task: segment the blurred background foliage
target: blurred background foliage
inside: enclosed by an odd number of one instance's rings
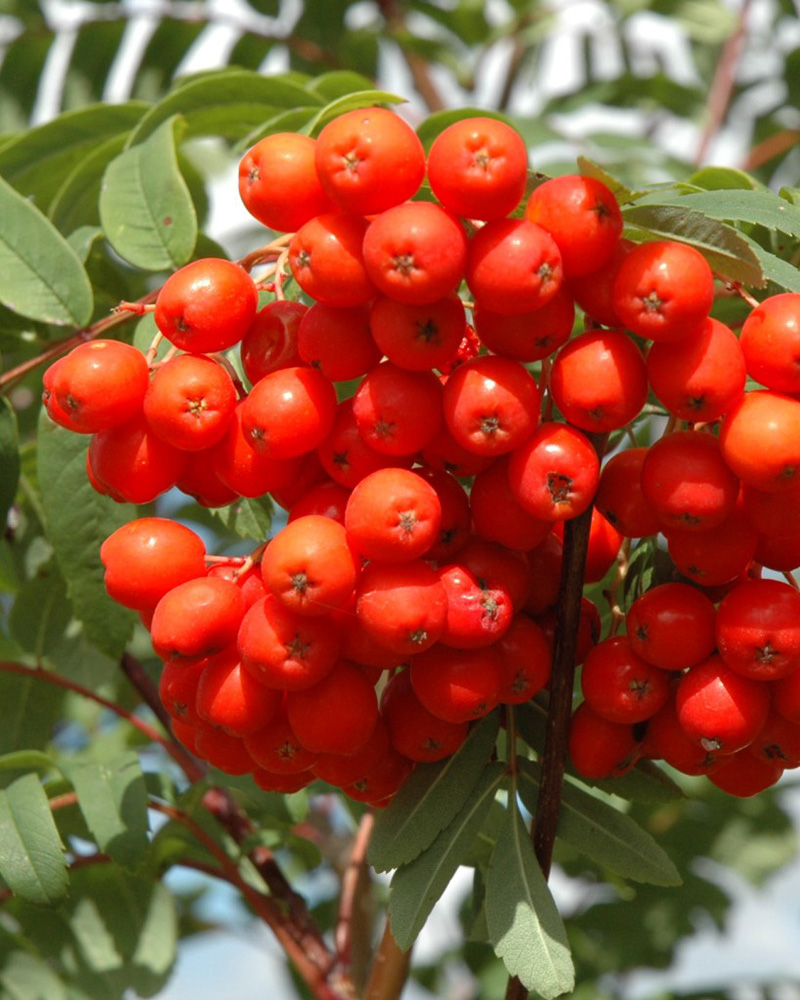
[[[552,173],[571,171],[578,152],[595,158],[628,185],[684,179],[700,166],[714,162],[748,171],[760,185],[797,187],[800,166],[800,6],[791,0],[380,0],[0,0],[0,145],[58,115],[96,102],[157,101],[179,77],[211,67],[237,66],[263,73],[352,71],[410,99],[403,111],[412,122],[465,105],[505,111],[528,140],[533,168]],[[581,998],[653,997],[667,983],[665,996],[798,998],[798,950],[784,968],[754,971],[743,994],[741,973],[721,967],[707,970],[710,992],[694,992],[667,979],[649,987],[634,977],[637,970],[671,968],[679,948],[699,927],[724,929],[738,885],[767,886],[790,876],[800,888],[791,804],[799,801],[792,781],[743,803],[687,781],[684,801],[635,804],[633,814],[667,849],[685,878],[683,889],[667,890],[616,883],[562,847],[555,887],[568,913]],[[69,632],[69,607],[55,601],[54,565],[32,519],[16,526],[26,565],[13,567],[0,558],[0,576],[9,593],[20,589],[11,579],[23,573],[26,597],[10,627],[14,643],[48,643],[67,674],[124,703],[128,700],[115,663]],[[285,802],[276,796],[249,797],[247,805],[277,846],[300,891],[308,891],[323,928],[332,926],[337,880],[349,833],[330,796],[310,800],[303,794]],[[47,688],[32,709],[20,708],[18,724],[46,732],[59,717],[61,743],[86,733],[86,761],[121,752],[140,741],[93,706]],[[503,997],[507,975],[487,946],[469,942],[415,968],[417,983],[438,998]],[[93,280],[100,289],[107,270],[108,302],[143,294],[142,275],[121,275],[93,250]],[[208,930],[194,889],[179,898],[180,936]],[[198,205],[211,178],[181,163]],[[39,602],[37,587],[54,605],[47,621],[29,619],[28,610]],[[23,449],[23,483],[36,484],[31,452]],[[467,938],[474,918],[467,899],[460,915]],[[152,667],[143,634],[132,650]],[[18,907],[13,926],[25,928],[30,908]],[[170,853],[170,826],[158,833],[165,857]],[[32,430],[24,406],[19,406],[22,436]],[[212,167],[236,161],[229,149]],[[13,996],[0,974],[0,998]],[[774,916],[797,923],[797,911]],[[5,950],[8,925],[0,933],[0,952]]]

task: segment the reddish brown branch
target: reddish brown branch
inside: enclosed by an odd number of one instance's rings
[[[338,917],[335,933],[335,943],[338,966],[346,972],[350,969],[352,962],[352,932],[354,915],[359,888],[366,876],[366,855],[375,822],[374,814],[368,811],[363,815],[354,839],[349,860],[341,881],[341,890]]]
[[[427,60],[403,43],[402,36],[407,33],[407,29],[401,5],[395,0],[378,0],[378,5],[385,19],[388,35],[392,37],[398,46],[409,70],[415,87],[431,112],[442,110],[448,106],[439,92],[433,80]]]
[[[393,936],[387,919],[383,937],[374,957],[369,980],[364,995],[364,1000],[398,1000],[408,978],[411,952],[401,951]]]

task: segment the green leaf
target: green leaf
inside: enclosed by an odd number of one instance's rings
[[[63,637],[72,619],[72,611],[67,594],[66,584],[54,560],[48,560],[30,580],[26,581],[20,590],[9,617],[10,634],[26,652],[31,653],[37,662],[47,657],[51,650]]]
[[[57,768],[55,761],[49,755],[36,750],[21,750],[0,755],[0,769],[7,770],[52,770]]]
[[[407,99],[383,90],[371,89],[348,94],[334,100],[319,111],[316,115],[301,131],[312,135],[335,117],[353,110],[385,104],[396,104],[405,103]]]
[[[795,265],[779,257],[760,246],[756,241],[746,237],[754,253],[758,259],[765,277],[769,280],[787,291],[800,292],[800,269]]]
[[[576,160],[580,172],[583,176],[590,177],[602,183],[611,190],[620,205],[629,204],[641,196],[642,192],[633,190],[627,187],[607,172],[604,168],[585,156],[579,155]]]
[[[713,271],[728,280],[755,287],[763,287],[765,279],[756,256],[747,240],[733,228],[717,220],[708,218],[701,212],[684,205],[680,207],[674,204],[638,204],[623,211],[624,222],[630,236],[648,239],[669,239],[678,240],[694,247],[704,255]],[[690,195],[681,200],[685,202],[694,196]]]
[[[145,857],[149,844],[148,837],[147,790],[138,757],[135,752],[129,752],[120,757],[100,763],[72,764],[66,772],[77,793],[80,807],[88,827],[97,840],[98,847],[110,856],[113,861],[127,869],[135,869]]]
[[[10,755],[20,751],[44,748],[52,737],[54,727],[61,714],[65,693],[62,689],[35,677],[4,672],[0,672],[0,754]]]
[[[752,190],[759,188],[758,182],[750,175],[744,171],[729,167],[709,166],[701,169],[692,174],[688,179],[688,183],[707,190],[735,190],[739,189]]]
[[[327,103],[354,93],[371,89],[373,82],[364,75],[348,70],[336,70],[320,75],[310,81],[305,89],[321,98]]]
[[[259,127],[246,135],[232,146],[234,154],[241,156],[260,140],[266,136],[280,132],[294,131],[298,132],[307,131],[308,125],[317,114],[319,109],[315,106],[304,106],[289,110],[283,110],[262,122]]]
[[[210,513],[217,517],[224,526],[237,535],[242,538],[253,540],[265,540],[270,532],[273,514],[273,504],[269,497],[265,496],[261,498],[241,498],[228,506],[217,508],[210,508]]]
[[[10,955],[0,971],[0,987],[3,1000],[69,1000],[64,984],[41,957],[22,951],[16,951]]]
[[[119,504],[95,491],[87,480],[85,467],[88,436],[75,434],[53,423],[43,411],[39,423],[38,472],[47,524],[47,534],[67,584],[75,616],[83,623],[87,638],[102,651],[113,657],[120,656],[131,634],[136,615],[128,609],[121,607],[108,596],[103,585],[103,568],[99,558],[99,546],[112,532],[135,516],[133,506],[126,504]]]
[[[201,74],[180,84],[146,115],[129,140],[130,146],[140,143],[165,121],[177,114],[185,117],[188,137],[211,135],[236,140],[252,132],[277,111],[312,104],[322,105],[323,101],[298,83],[285,76],[263,76],[255,72],[238,69],[227,69]]]
[[[128,133],[120,133],[94,148],[77,164],[70,173],[66,174],[51,203],[48,214],[54,225],[63,233],[70,234],[82,226],[100,226],[99,202],[103,175],[110,162],[121,153],[125,146]]]
[[[8,513],[15,499],[20,473],[19,444],[16,414],[8,398],[4,396],[0,398],[0,532],[5,529]]]
[[[114,136],[129,133],[150,105],[132,101],[124,104],[98,104],[63,113],[49,122],[22,133],[0,149],[0,174],[23,195],[35,195],[37,204],[46,211],[64,179],[87,158],[91,158],[95,147],[103,145]]]
[[[99,202],[101,223],[112,246],[120,256],[135,266],[152,271],[173,269],[187,263],[191,258],[197,238],[197,218],[189,189],[180,171],[176,149],[177,133],[183,127],[176,115],[161,124],[146,140],[128,149],[111,162],[105,172]]]
[[[664,886],[679,886],[682,880],[674,864],[652,836],[629,816],[593,795],[568,782],[563,787],[557,835],[577,851],[619,876],[641,882]],[[520,759],[521,776],[520,797],[531,813],[535,813],[542,768],[536,763]]]
[[[427,849],[408,864],[398,869],[392,879],[389,906],[389,917],[392,934],[401,950],[408,951],[421,930],[434,905],[450,881],[481,827],[505,774],[505,765],[497,761],[486,768],[458,814]]]
[[[572,990],[575,983],[574,969],[564,926],[538,862],[527,830],[512,797],[506,822],[500,832],[486,878],[486,914],[491,942],[498,957],[502,959],[510,975],[517,976],[528,990],[533,990],[547,1000]]]
[[[0,874],[14,893],[31,902],[43,905],[54,905],[66,895],[68,884],[68,875],[60,837],[51,812],[47,798],[37,777],[30,773],[18,779],[6,789],[0,791]]]
[[[57,325],[83,326],[90,320],[93,306],[92,291],[88,277],[77,255],[52,224],[35,206],[0,177],[0,302],[11,310],[32,319]]]
[[[690,194],[664,202],[679,207],[686,207],[693,211],[699,212],[713,219],[761,225],[800,238],[800,208],[770,192],[751,190],[725,190]]]
[[[483,773],[496,739],[500,719],[494,712],[474,728],[456,753],[444,761],[418,766],[387,808],[378,815],[369,848],[368,860],[377,871],[387,871],[409,862],[429,846],[460,810]]]

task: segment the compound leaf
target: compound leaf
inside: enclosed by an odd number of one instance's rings
[[[61,841],[47,799],[38,778],[31,773],[16,780],[7,788],[0,791],[0,874],[13,892],[28,901],[42,905],[55,905],[67,894],[68,875]]]
[[[483,773],[499,729],[499,717],[493,713],[472,730],[467,739],[452,757],[437,763],[420,765],[390,804],[378,817],[371,840],[368,859],[377,871],[387,871],[411,861],[434,841],[441,830],[448,826],[467,800]]]
[[[142,142],[129,148],[110,162],[104,174],[99,204],[101,223],[111,244],[120,256],[135,266],[152,271],[173,269],[187,263],[193,253],[197,238],[197,217],[189,189],[179,168],[176,144],[176,133],[181,121],[175,116],[164,122]]]
[[[538,862],[527,830],[512,798],[505,823],[501,829],[491,860],[486,880],[486,915],[491,943],[510,974],[518,977],[526,988],[549,1000],[573,989],[575,976],[564,926]]]

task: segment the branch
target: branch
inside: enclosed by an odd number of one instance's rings
[[[747,18],[753,0],[743,0],[738,19],[737,26],[725,42],[710,89],[707,105],[708,120],[700,141],[695,157],[696,166],[702,165],[705,161],[710,145],[720,128],[728,112],[734,91],[738,67],[746,39]]]
[[[383,937],[374,958],[371,972],[363,1000],[398,1000],[408,977],[411,951],[402,953],[391,932],[389,922],[387,918]]]
[[[401,35],[408,32],[401,6],[398,0],[378,0],[378,5],[386,22],[387,32],[394,40],[398,46],[411,74],[414,86],[431,112],[442,110],[449,106],[441,96],[430,72],[428,63],[422,56],[408,48],[399,40]]]
[[[542,760],[542,772],[535,819],[532,828],[532,837],[536,856],[545,878],[549,877],[558,822],[569,741],[569,731],[572,712],[575,666],[585,570],[592,511],[591,505],[580,516],[565,522],[562,570],[557,608],[557,620],[545,742]],[[516,977],[510,977],[505,1000],[525,1000],[529,992]],[[608,438],[605,434],[587,434],[601,458]]]
[[[348,971],[352,963],[352,936],[353,920],[359,887],[363,885],[366,874],[366,855],[376,818],[370,810],[363,815],[353,842],[350,858],[341,880],[341,892],[337,924],[335,930],[335,940],[337,964],[341,969]]]

